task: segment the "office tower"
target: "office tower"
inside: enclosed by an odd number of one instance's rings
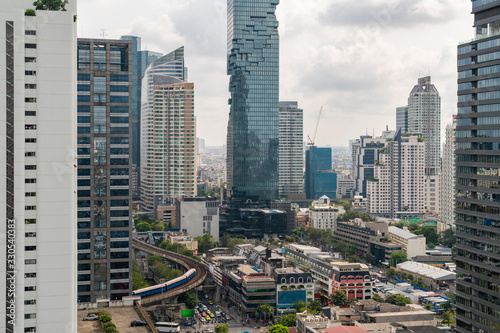
[[[458,110],[456,130],[456,219],[457,253],[456,257],[457,271],[456,303],[457,332],[499,332],[500,328],[499,309],[500,291],[497,286],[500,275],[500,258],[498,247],[500,216],[499,187],[500,181],[499,167],[500,163],[500,105],[498,99],[500,95],[500,74],[498,45],[500,45],[499,20],[496,14],[500,9],[500,0],[478,0],[472,2],[472,11],[474,18],[475,39],[458,45]]]
[[[380,150],[384,148],[389,141],[395,136],[396,132],[387,130],[383,131],[381,136],[373,138],[374,137],[366,135],[361,137],[352,147],[353,153],[353,166],[354,190],[356,195],[360,195],[366,198],[366,182],[369,178],[374,176],[374,168],[379,159]]]
[[[132,51],[132,84],[131,88],[132,96],[132,116],[131,120],[132,134],[132,175],[132,187],[131,185],[132,196],[134,200],[138,200],[140,197],[140,153],[141,149],[140,134],[141,106],[142,80],[146,70],[150,64],[162,56],[161,53],[145,50],[141,50],[141,38],[136,36],[122,36],[120,40],[129,40],[133,42],[131,47]]]
[[[131,235],[132,231],[131,174],[132,163],[131,158],[132,135],[130,127],[132,94],[131,89],[132,76],[131,69],[131,41],[99,39],[78,39],[78,221],[78,292],[79,302],[95,302],[97,298],[109,298],[114,301],[131,294],[132,288]]]
[[[200,154],[205,152],[205,139],[199,138],[197,138],[196,141],[197,154]]]
[[[450,228],[455,229],[455,182],[456,184],[455,175],[455,129],[456,125],[455,114],[453,117],[453,123],[446,126],[445,138],[445,142],[443,145],[443,153],[441,166],[440,181],[441,188],[440,193],[440,211],[438,225],[438,231],[443,231]]]
[[[402,107],[397,107],[396,110],[396,131],[401,130],[402,135],[403,134],[408,132],[408,110],[409,110],[408,106],[404,106]]]
[[[156,211],[157,206],[172,203],[177,196],[195,197],[197,193],[196,180],[196,138],[194,108],[194,83],[186,83],[186,70],[184,66],[184,48],[182,47],[153,62],[146,70],[143,81],[143,99],[141,119],[141,140],[142,144],[141,157],[141,194],[142,210],[152,214]]]
[[[181,199],[177,198],[175,200],[176,212],[175,216],[176,220],[176,227],[178,228],[183,232],[193,237],[199,237],[208,234],[212,236],[217,243],[219,240],[219,203],[216,198],[200,197],[186,197]]]
[[[0,135],[2,139],[0,146],[0,214],[2,221],[0,244],[2,263],[0,267],[2,294],[0,332],[76,332],[77,314],[76,265],[76,170],[74,166],[76,154],[76,38],[77,25],[74,21],[78,4],[73,0],[65,5],[66,11],[55,11],[37,10],[34,16],[25,16],[26,9],[34,9],[32,0],[0,0],[0,101]]]
[[[278,23],[274,12],[280,0],[228,0],[228,21],[227,72],[230,77],[229,89],[231,97],[229,101],[230,107],[227,142],[227,183],[233,197],[255,201],[266,201],[277,199],[279,194],[279,44]]]
[[[425,142],[417,136],[401,135],[401,130],[394,136],[380,152],[378,162],[374,167],[374,176],[367,180],[367,209],[368,213],[389,218],[396,218],[411,217],[425,213],[425,203],[424,199],[425,187]]]
[[[337,174],[332,169],[332,153],[331,148],[321,148],[314,146],[308,146],[306,152],[305,175],[305,191],[307,199],[319,199],[320,197],[325,195],[332,199],[336,199],[337,181]]]
[[[280,102],[279,105],[279,194],[280,198],[286,198],[288,194],[304,193],[304,187],[303,166],[304,162],[303,147],[303,110],[298,108],[298,102]]]
[[[439,93],[436,88],[431,82],[431,77],[427,76],[418,79],[418,84],[411,90],[408,100],[408,132],[412,134],[419,135],[425,138],[426,152],[425,160],[426,174],[426,209],[433,211],[439,211],[439,181],[441,136],[441,99]]]

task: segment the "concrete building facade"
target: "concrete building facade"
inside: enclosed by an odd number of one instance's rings
[[[77,232],[76,225],[76,141],[76,65],[77,26],[73,19],[77,13],[77,1],[71,0],[65,5],[66,11],[35,10],[36,16],[24,16],[27,9],[34,9],[33,1],[27,0],[14,1],[0,0],[0,124],[0,166],[0,215],[2,219],[0,250],[2,261],[0,268],[1,303],[0,310],[0,331],[20,333],[29,332],[76,331],[77,326],[76,253]]]
[[[456,145],[455,135],[456,121],[454,116],[453,123],[446,126],[445,138],[445,142],[443,145],[443,152],[440,178],[441,176],[440,184],[441,188],[440,193],[440,206],[438,226],[438,231],[443,231],[447,229],[455,229],[455,201],[456,181],[455,174],[456,170],[455,153],[455,143]]]
[[[176,199],[176,212],[175,216],[177,220],[176,225],[181,231],[193,237],[203,236],[204,234],[208,234],[212,235],[215,241],[219,242],[219,203],[217,199],[204,197],[186,197],[181,199]]]
[[[402,252],[406,253],[408,258],[410,259],[416,256],[421,256],[426,254],[426,238],[422,235],[416,235],[406,230],[401,229],[393,226],[389,226],[389,234],[391,241],[397,244],[401,245]]]
[[[304,193],[304,176],[303,131],[303,110],[298,108],[298,102],[280,102],[279,105],[279,194],[280,198],[285,198],[290,194]]]
[[[331,230],[335,233],[337,221],[338,216],[345,213],[343,206],[335,206],[331,204],[330,199],[326,196],[324,196],[313,202],[309,210],[309,216],[310,226],[319,229],[326,229]]]

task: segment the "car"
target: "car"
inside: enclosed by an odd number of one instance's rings
[[[211,305],[215,304],[211,301],[208,301],[209,306],[210,305]]]
[[[202,317],[201,319],[200,319],[202,323],[207,323],[206,319]]]
[[[226,315],[226,313],[222,311],[221,314],[224,318]]]
[[[243,333],[251,333],[248,331],[242,331],[244,332],[240,332]]]
[[[203,304],[202,307],[203,310],[206,311],[208,309],[206,305]]]
[[[88,314],[87,316],[83,318],[83,321],[92,321],[97,320],[99,319],[99,315],[95,314]]]
[[[225,315],[227,316],[225,317],[227,321],[231,320],[231,317],[229,315]]]
[[[213,313],[211,313],[208,315],[212,318],[214,318],[215,317]]]
[[[202,312],[201,315],[202,317],[206,317],[208,315],[204,312]]]
[[[135,320],[131,322],[130,325],[131,326],[135,327],[136,326],[145,326],[147,325],[146,322],[139,320]]]

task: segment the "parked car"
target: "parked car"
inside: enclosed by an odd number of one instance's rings
[[[135,327],[136,326],[145,326],[147,325],[146,322],[139,320],[135,320],[131,322],[130,325],[131,326]]]
[[[83,321],[92,321],[97,320],[99,319],[99,315],[95,314],[91,314],[87,315],[87,316],[83,318]]]
[[[215,304],[211,301],[208,301],[209,306],[210,305],[211,305]]]
[[[231,320],[231,317],[228,315],[225,316],[225,317],[227,321]]]

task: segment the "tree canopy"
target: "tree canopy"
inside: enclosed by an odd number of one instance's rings
[[[385,298],[385,302],[388,303],[400,306],[404,306],[408,304],[412,304],[411,299],[400,294],[392,294],[394,295],[389,295]]]
[[[290,313],[283,316],[278,320],[278,324],[279,324],[286,327],[295,327],[296,325],[296,314],[294,313]]]
[[[66,0],[37,0],[33,2],[33,6],[34,5],[36,10],[42,10],[61,11],[65,11],[65,5],[69,2]]]
[[[195,292],[191,291],[187,291],[189,292],[184,293],[179,296],[179,302],[185,303],[186,307],[189,309],[193,309],[197,306],[198,302],[198,298]]]
[[[452,248],[456,243],[456,237],[454,232],[453,229],[448,229],[439,234],[439,241],[441,245]]]
[[[214,237],[207,233],[202,236],[197,238],[198,242],[198,252],[201,253],[205,253],[209,250],[213,248],[217,247],[217,243],[215,242],[213,238]]]
[[[336,290],[330,297],[331,302],[337,306],[344,306],[349,304],[350,303],[345,293],[341,290]]]
[[[403,252],[401,252],[395,251],[397,252],[392,252],[390,257],[391,263],[392,266],[396,266],[397,264],[402,263],[408,261],[407,254]]]
[[[151,231],[152,229],[151,225],[149,223],[145,222],[138,222],[140,223],[136,224],[136,231],[139,232],[144,232]]]
[[[273,326],[272,325],[269,329],[269,332],[272,333],[287,333],[289,332],[288,328],[282,325],[278,324]]]
[[[215,333],[229,333],[229,324],[225,323],[226,324],[222,324],[215,327]]]

